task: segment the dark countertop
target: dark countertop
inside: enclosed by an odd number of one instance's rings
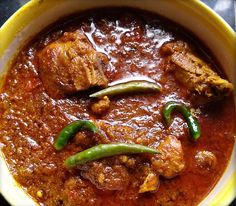
[[[221,16],[222,16],[225,21],[235,30],[236,30],[236,4],[235,0],[201,0],[213,9]],[[29,1],[30,0],[0,0],[0,26],[22,5]],[[0,194],[0,206],[10,206],[4,199]],[[230,205],[231,206],[236,206],[236,200]]]

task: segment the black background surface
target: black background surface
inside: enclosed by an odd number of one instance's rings
[[[235,17],[236,9],[236,1],[234,0],[203,0],[201,1],[205,3],[218,13],[235,31],[236,29]],[[0,26],[20,7],[30,0],[0,0]],[[0,206],[10,206],[4,199],[0,194]],[[236,206],[236,200],[230,205],[231,206]]]

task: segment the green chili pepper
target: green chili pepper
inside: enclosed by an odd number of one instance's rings
[[[196,118],[192,115],[189,109],[184,104],[177,102],[172,101],[167,103],[166,103],[162,111],[165,122],[169,125],[170,125],[171,121],[171,114],[173,110],[176,110],[180,112],[184,117],[186,119],[190,134],[193,140],[195,141],[200,137],[201,133],[201,129],[199,123]]]
[[[131,82],[125,83],[121,83],[104,89],[90,95],[89,97],[95,97],[112,96],[120,94],[128,93],[133,92],[149,92],[154,91],[154,92],[162,90],[160,89],[162,88],[158,84],[146,81],[133,81]]]
[[[149,153],[153,154],[160,153],[155,149],[137,144],[116,143],[115,143],[111,144],[100,144],[71,156],[65,160],[65,166],[68,168],[74,167],[74,166],[86,163],[86,162],[96,160],[101,158],[108,157],[116,155],[125,154],[147,153]]]
[[[68,143],[69,139],[71,139],[78,131],[82,129],[86,129],[91,131],[95,133],[99,133],[99,131],[97,127],[91,121],[87,120],[80,120],[73,122],[67,126],[62,129],[57,138],[54,144],[55,149],[60,150],[64,148]]]

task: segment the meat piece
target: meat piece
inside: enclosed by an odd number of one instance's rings
[[[85,165],[80,168],[82,171],[81,170],[81,175],[86,179],[90,180],[98,189],[105,190],[122,190],[127,187],[127,186],[129,182],[129,175],[127,170],[125,166],[119,165],[110,165],[104,162],[92,162],[92,163]]]
[[[195,159],[198,166],[205,169],[211,169],[215,167],[217,163],[217,159],[215,155],[212,152],[208,151],[198,151],[195,156]]]
[[[212,70],[209,65],[199,58],[193,54],[191,50],[185,42],[178,41],[176,42],[171,42],[163,45],[161,49],[161,53],[168,56],[167,59],[167,63],[166,68],[168,71],[172,71],[176,79],[187,87],[190,91],[194,91],[198,95],[206,97],[207,101],[209,101],[223,97],[228,95],[232,92],[233,88],[233,84],[232,84],[226,80],[221,78],[217,73]]]
[[[103,72],[103,71],[108,65],[108,61],[107,57],[103,54],[96,51],[92,46],[88,40],[86,36],[79,31],[74,32],[65,32],[61,38],[54,42],[48,45],[44,48],[37,54],[38,64],[39,69],[38,70],[41,79],[49,95],[55,98],[60,98],[65,96],[69,94],[73,94],[79,91],[85,90],[94,86],[107,87],[108,81]]]
[[[162,142],[161,142],[157,149],[162,153],[151,158],[152,168],[159,174],[167,178],[171,178],[176,176],[180,174],[184,169],[185,168],[185,164],[181,142],[175,137],[173,136],[169,136]]]
[[[171,62],[175,64],[175,71],[174,71],[176,78],[192,90],[196,91],[198,94],[202,94],[208,97],[222,96],[229,95],[229,94],[233,89],[233,85],[226,80],[217,75],[206,63],[197,57],[190,53],[174,53],[171,57]]]
[[[110,101],[108,97],[106,96],[105,96],[101,99],[97,101],[99,102],[94,103],[91,107],[92,112],[98,115],[102,115],[103,114],[109,109],[110,105]]]
[[[78,145],[82,146],[82,147],[86,146],[85,147],[91,146],[91,147],[100,139],[97,136],[97,134],[90,131],[80,131],[75,135],[74,140],[75,144]]]
[[[143,183],[140,187],[139,189],[139,193],[152,192],[156,191],[157,190],[159,185],[159,181],[158,177],[155,173],[151,172],[146,176],[146,177]]]
[[[165,55],[171,55],[175,52],[187,52],[191,51],[190,47],[189,46],[186,42],[180,41],[173,41],[175,42],[170,42],[163,44],[161,48],[160,47],[160,51],[161,55],[167,56]]]

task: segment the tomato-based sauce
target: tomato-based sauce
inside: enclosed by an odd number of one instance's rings
[[[193,36],[181,27],[170,22],[154,14],[147,13],[139,10],[111,8],[107,9],[88,11],[53,24],[30,42],[18,55],[8,72],[0,94],[0,139],[2,150],[12,173],[19,184],[38,202],[43,206],[107,205],[111,206],[158,205],[196,205],[210,192],[224,172],[232,152],[235,130],[235,107],[232,95],[217,101],[205,104],[194,104],[190,97],[190,91],[185,86],[175,79],[172,73],[165,70],[166,62],[165,56],[161,55],[160,48],[165,42],[181,40],[187,42],[199,56],[216,70],[218,69],[212,58],[203,54],[209,52]],[[47,92],[40,78],[38,62],[36,54],[52,42],[56,41],[66,32],[73,32],[77,30],[82,31],[96,50],[106,55],[109,60],[109,66],[103,71],[109,83],[126,78],[150,78],[161,85],[163,91],[155,93],[134,93],[110,97],[110,107],[103,115],[97,115],[91,112],[91,105],[96,101],[88,96],[99,89],[95,88],[61,98],[52,98]],[[159,188],[153,192],[139,193],[139,186],[144,181],[143,168],[150,165],[149,158],[144,155],[126,155],[133,161],[135,166],[124,166],[119,162],[121,155],[97,160],[99,167],[93,166],[98,170],[104,166],[113,168],[117,173],[106,173],[112,177],[111,181],[122,179],[114,188],[108,190],[99,188],[83,175],[83,168],[68,170],[63,163],[69,156],[95,145],[92,134],[86,131],[82,132],[89,140],[83,144],[77,142],[78,138],[72,139],[62,151],[56,151],[53,145],[57,135],[61,129],[73,121],[80,119],[91,119],[107,137],[107,143],[112,142],[134,143],[149,146],[155,148],[170,135],[181,141],[185,164],[184,171],[172,178],[159,177]],[[185,119],[178,113],[173,113],[173,121],[169,127],[164,123],[161,112],[164,104],[172,100],[179,101],[194,109],[195,114],[199,121],[202,133],[198,141],[194,142],[189,136],[188,128]],[[200,151],[208,151],[214,154],[216,158],[216,162],[213,168],[206,168],[198,165],[195,156]]]

